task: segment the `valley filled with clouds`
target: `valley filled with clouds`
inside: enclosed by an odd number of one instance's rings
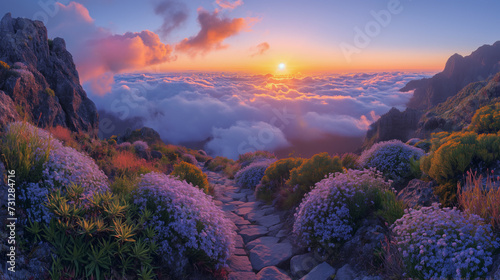
[[[275,151],[288,148],[288,151],[301,151],[301,147],[293,147],[305,142],[314,145],[315,141],[324,141],[330,137],[337,137],[331,139],[362,139],[370,124],[392,107],[403,109],[413,92],[398,92],[408,81],[430,76],[432,73],[380,72],[370,73],[278,76],[229,73],[144,73],[115,75],[111,91],[105,95],[94,93],[90,86],[86,90],[101,112],[101,120],[106,124],[102,129],[105,134],[117,134],[127,127],[147,126],[157,130],[165,141],[175,144],[184,144],[206,149],[210,154],[236,158],[238,154],[261,149]],[[333,146],[342,143],[329,143]]]

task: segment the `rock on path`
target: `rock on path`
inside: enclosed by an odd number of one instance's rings
[[[226,213],[226,217],[232,221],[237,234],[234,254],[228,260],[229,280],[241,280],[267,279],[286,280],[291,279],[285,271],[275,266],[287,268],[294,252],[292,245],[286,238],[289,234],[283,229],[283,223],[278,212],[273,207],[256,200],[252,190],[236,187],[234,182],[217,173],[206,170],[200,166],[207,175],[209,182],[215,185],[214,192],[214,202]]]

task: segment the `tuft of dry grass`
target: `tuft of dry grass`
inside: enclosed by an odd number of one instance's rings
[[[488,173],[484,181],[482,175],[477,176],[477,173],[468,171],[465,184],[463,187],[458,182],[458,193],[457,191],[459,205],[466,211],[472,214],[476,214],[485,220],[486,223],[490,223],[496,232],[500,232],[500,177],[495,178]],[[485,180],[485,185],[482,184]]]
[[[67,128],[58,125],[58,126],[54,127],[50,127],[46,128],[47,131],[52,134],[53,137],[61,141],[65,146],[69,146],[75,148],[78,146],[75,140],[72,135],[72,132]]]
[[[151,163],[148,162],[144,159],[139,158],[133,153],[129,151],[125,150],[126,151],[121,151],[115,154],[112,159],[111,162],[114,170],[116,170],[116,176],[126,176],[130,178],[134,177],[134,175],[148,173],[155,170]]]
[[[405,265],[403,259],[402,254],[399,250],[391,236],[386,236],[384,241],[382,243],[382,261],[384,269],[384,274],[387,279],[402,279],[406,276],[405,273]]]

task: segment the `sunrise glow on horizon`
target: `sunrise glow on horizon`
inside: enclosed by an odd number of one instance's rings
[[[282,7],[282,3],[259,0],[253,1],[234,1],[224,0],[206,1],[198,0],[186,2],[169,0],[138,3],[134,1],[78,1],[50,2],[29,6],[29,0],[5,2],[0,10],[18,16],[42,20],[46,24],[50,39],[57,36],[65,38],[68,49],[73,53],[83,82],[119,73],[147,71],[169,72],[178,71],[231,71],[263,74],[275,72],[278,64],[286,62],[286,72],[293,73],[386,71],[440,71],[449,56],[456,52],[465,56],[480,45],[493,43],[499,36],[483,26],[499,26],[500,19],[494,14],[500,4],[484,1],[455,4],[450,0],[432,4],[432,9],[427,8],[430,1],[391,0],[372,2],[355,1],[343,2],[333,1],[327,2],[316,0],[306,5],[299,1],[288,1],[286,9]],[[106,47],[115,48],[113,52],[105,51]],[[86,47],[89,41],[94,43],[91,47]]]

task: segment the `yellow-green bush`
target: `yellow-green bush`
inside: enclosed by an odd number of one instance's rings
[[[483,134],[479,135],[474,132],[456,132],[451,134],[447,133],[443,133],[433,134],[431,153],[423,158],[420,164],[421,170],[435,180],[441,185],[436,188],[435,192],[440,198],[441,203],[445,205],[456,202],[456,184],[462,177],[465,172],[472,168],[484,167],[488,167],[500,159],[500,134]]]
[[[51,88],[47,87],[45,90],[45,93],[51,97],[55,97],[55,93]]]
[[[206,193],[208,193],[208,189],[209,185],[207,177],[198,167],[192,164],[185,162],[181,162],[175,165],[174,164],[174,169],[171,175],[176,177],[180,180],[184,180],[189,183],[190,183],[194,186],[196,186],[201,189]]]
[[[293,168],[290,172],[290,179],[286,182],[287,188],[280,192],[280,198],[279,205],[281,208],[288,209],[292,208],[298,205],[306,193],[309,192],[314,185],[332,173],[342,172],[342,165],[341,160],[338,156],[332,157],[328,155],[328,153],[324,152],[313,156],[312,158],[303,161],[303,162],[299,167]]]
[[[276,157],[273,153],[266,151],[256,151],[254,152],[249,152],[244,154],[240,154],[238,158],[238,162],[242,168],[247,166],[251,164],[253,162],[259,159],[276,159]]]
[[[10,68],[9,64],[8,64],[5,62],[4,61],[0,61],[0,69],[9,70]]]
[[[299,167],[303,163],[304,159],[300,158],[285,158],[277,161],[271,164],[266,170],[264,176],[261,180],[261,183],[257,186],[256,190],[256,194],[257,198],[270,202],[275,196],[279,190],[284,186],[285,182],[289,179],[290,175],[290,171],[294,168]]]
[[[500,101],[498,103],[483,107],[477,110],[472,119],[470,126],[471,130],[477,133],[497,133],[500,129]]]
[[[218,156],[214,158],[208,163],[207,169],[214,172],[219,172],[221,171],[230,178],[234,178],[234,176],[236,173],[240,168],[239,164],[233,160],[225,157]]]
[[[328,174],[342,171],[342,164],[340,159],[338,156],[332,157],[328,155],[329,154],[325,152],[318,154],[314,155],[313,157],[304,161],[300,166],[295,168],[290,171],[290,178],[287,182],[288,185],[293,186],[297,185],[301,188],[308,191],[310,187],[314,186],[314,184],[320,181],[325,178]]]
[[[353,153],[346,153],[341,156],[342,165],[343,167],[347,169],[355,169],[358,167],[357,163],[359,156]]]
[[[38,182],[42,177],[42,173],[44,166],[48,159],[51,147],[51,136],[33,128],[29,123],[22,122],[18,125],[14,125],[3,134],[0,144],[1,159],[5,164],[7,170],[15,170],[18,185],[27,182]]]

